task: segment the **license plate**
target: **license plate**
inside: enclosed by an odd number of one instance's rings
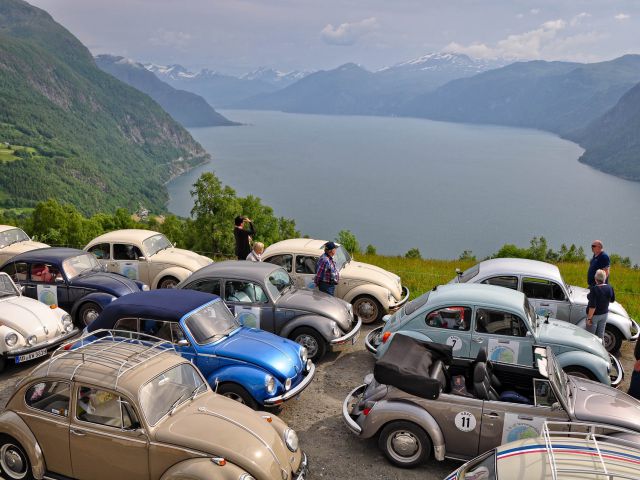
[[[360,335],[360,331],[358,331],[356,335],[351,339],[352,345],[355,345],[357,341],[358,340]]]
[[[40,350],[23,355],[19,356],[15,358],[15,362],[16,364],[31,360],[37,358],[47,355],[47,349],[45,348]]]

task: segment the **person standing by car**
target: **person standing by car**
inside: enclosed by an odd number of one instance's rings
[[[234,221],[235,225],[234,231],[235,243],[235,252],[238,260],[245,260],[251,251],[250,245],[250,241],[252,237],[256,232],[253,224],[251,220],[245,216],[237,216]],[[248,224],[249,228],[245,229],[245,224]]]
[[[610,272],[610,259],[607,253],[603,249],[603,243],[599,240],[594,240],[591,245],[593,254],[588,271],[587,280],[589,287],[596,285],[594,277],[597,270],[601,269],[605,271],[606,278],[604,283],[608,283],[609,274]]]
[[[319,259],[316,266],[316,274],[314,278],[314,282],[318,289],[323,292],[333,296],[335,295],[335,287],[338,283],[339,279],[339,273],[333,258],[336,254],[337,246],[335,243],[330,241],[325,244],[324,249],[324,254]]]
[[[638,339],[635,346],[634,350],[634,354],[635,362],[633,370],[629,388],[627,393],[636,399],[640,400],[640,339]]]
[[[588,306],[586,326],[588,331],[603,339],[607,319],[609,304],[615,301],[615,294],[613,288],[609,285],[605,283],[607,275],[604,269],[600,269],[595,272],[594,278],[596,284],[590,288],[588,296],[589,301]]]
[[[264,244],[261,242],[254,242],[252,251],[249,254],[246,258],[247,261],[260,262],[262,261],[262,254],[264,251]]]

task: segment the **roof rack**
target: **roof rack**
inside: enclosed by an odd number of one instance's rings
[[[618,479],[639,479],[638,473],[628,474],[608,471],[614,466],[620,466],[629,470],[640,462],[640,448],[638,442],[624,437],[632,434],[636,439],[640,436],[638,432],[620,427],[588,422],[545,421],[542,432],[553,480],[560,480],[569,474],[585,477],[605,478],[609,480]],[[575,453],[587,456],[580,460],[573,458],[569,461],[566,457],[566,453]],[[561,441],[580,441],[584,445],[578,448]],[[575,466],[583,461],[585,466]],[[579,448],[580,452],[575,451]]]
[[[60,360],[73,360],[80,361],[68,378],[72,381],[79,369],[89,364],[100,365],[112,369],[115,377],[114,389],[118,387],[118,380],[129,371],[154,358],[167,352],[176,353],[175,346],[171,342],[147,334],[122,330],[109,330],[101,329],[86,334],[66,345],[55,350],[48,361],[47,376],[53,364]],[[140,346],[147,347],[142,350]]]

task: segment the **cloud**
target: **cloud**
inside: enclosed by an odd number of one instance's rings
[[[148,40],[151,45],[163,47],[176,47],[183,48],[189,45],[193,38],[191,34],[183,32],[168,31],[161,29]]]
[[[630,15],[622,13],[620,13],[616,15],[615,14],[614,19],[618,21],[622,21],[626,20],[630,18]]]
[[[540,9],[534,8],[535,9],[531,9],[530,12],[531,14],[536,15],[540,12]]]
[[[591,17],[591,14],[584,12],[574,16],[569,22],[572,27],[579,25],[584,20],[587,18]]]
[[[331,45],[347,46],[355,44],[361,37],[374,31],[379,27],[376,17],[370,17],[359,22],[349,23],[343,23],[336,27],[331,24],[326,25],[321,32],[321,37],[324,42]]]
[[[524,14],[520,13],[516,15],[516,18],[521,19],[524,17]]]

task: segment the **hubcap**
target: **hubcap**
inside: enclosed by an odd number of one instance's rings
[[[605,348],[608,352],[611,352],[614,347],[615,343],[615,336],[611,333],[606,330],[605,330],[603,338],[603,344]]]
[[[161,285],[160,288],[170,288],[172,289],[176,287],[177,283],[177,281],[173,279],[166,279],[168,280],[164,280]]]
[[[411,432],[402,430],[390,435],[388,441],[387,441],[389,453],[399,462],[411,462],[416,460],[420,456],[422,448],[418,439]]]
[[[23,456],[18,448],[14,445],[10,444],[5,444],[0,450],[0,464],[4,472],[11,478],[17,480],[24,478],[27,472],[27,465]]]
[[[245,404],[245,402],[243,398],[239,395],[233,392],[227,392],[222,395],[224,396],[238,402],[242,404]]]
[[[317,354],[319,347],[318,343],[314,337],[310,335],[306,334],[302,334],[297,337],[295,341],[301,345],[307,348],[308,358],[312,358]]]
[[[84,324],[88,326],[91,323],[99,316],[99,312],[96,309],[92,308],[84,311],[83,318]]]

